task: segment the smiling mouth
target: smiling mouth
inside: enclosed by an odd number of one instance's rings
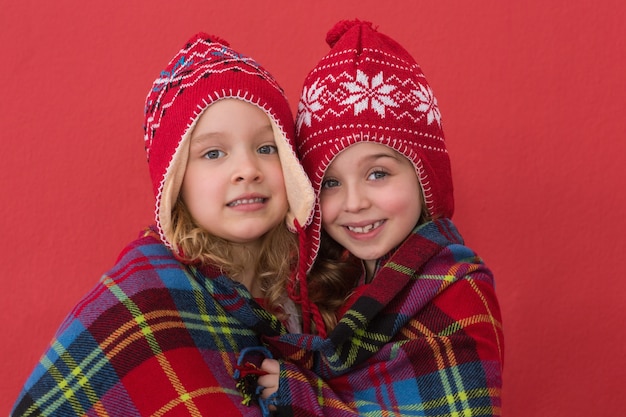
[[[350,226],[346,226],[347,229],[351,232],[355,233],[364,234],[376,229],[382,225],[385,221],[383,220],[379,220],[379,221],[372,223],[372,224],[360,227]]]
[[[258,198],[242,199],[235,200],[227,204],[228,207],[235,207],[240,205],[249,204],[254,204],[263,203],[268,199],[259,197]]]

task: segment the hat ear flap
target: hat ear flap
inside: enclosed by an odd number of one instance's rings
[[[315,195],[310,181],[296,155],[295,150],[291,143],[279,126],[271,119],[272,127],[276,146],[278,150],[279,157],[282,168],[286,192],[289,205],[286,222],[289,229],[294,233],[298,232],[298,228],[296,224],[304,226],[310,222],[313,215],[313,207],[315,200]]]

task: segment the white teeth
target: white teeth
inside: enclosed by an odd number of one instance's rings
[[[384,222],[385,221],[381,220],[367,226],[359,227],[347,226],[348,230],[355,233],[367,233],[381,226]]]
[[[264,200],[264,198],[258,198],[248,199],[244,199],[236,200],[228,204],[228,206],[232,207],[244,204],[262,203]]]

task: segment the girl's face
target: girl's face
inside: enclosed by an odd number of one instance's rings
[[[269,118],[261,109],[249,103],[236,99],[223,99],[211,105],[200,117],[191,135],[189,157],[181,190],[181,196],[192,216],[198,224],[211,234],[236,243],[249,244],[255,242],[285,219],[288,207],[283,174]]]
[[[375,143],[362,142],[352,145],[337,155],[327,170],[322,185],[320,199],[323,228],[331,237],[358,258],[364,260],[368,274],[372,274],[377,259],[385,255],[404,240],[418,222],[422,209],[422,202],[420,188],[414,166],[408,159],[387,146]]]

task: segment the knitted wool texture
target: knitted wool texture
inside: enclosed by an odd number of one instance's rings
[[[310,189],[310,184],[296,157],[293,139],[293,117],[283,91],[271,74],[254,60],[230,48],[228,43],[220,38],[202,33],[198,33],[188,40],[183,47],[172,59],[154,82],[146,98],[145,111],[144,137],[153,190],[156,197],[155,214],[158,231],[163,242],[171,247],[171,212],[180,191],[188,156],[189,138],[198,119],[211,104],[221,99],[232,98],[243,100],[259,107],[266,113],[272,123],[276,144],[283,169],[290,209],[286,221],[292,231],[296,230],[294,219],[303,227],[308,220],[313,204],[313,195]]]
[[[420,67],[406,50],[391,38],[375,30],[370,22],[340,21],[329,32],[326,39],[332,50],[310,71],[305,80],[296,118],[297,146],[301,161],[313,185],[318,202],[312,224],[308,231],[310,247],[307,265],[310,270],[318,251],[321,229],[321,215],[319,207],[319,195],[325,171],[339,153],[351,145],[360,142],[373,142],[387,145],[406,157],[414,164],[429,214],[434,218],[444,217],[451,218],[454,210],[453,189],[449,157],[446,149],[439,110],[436,99]]]

